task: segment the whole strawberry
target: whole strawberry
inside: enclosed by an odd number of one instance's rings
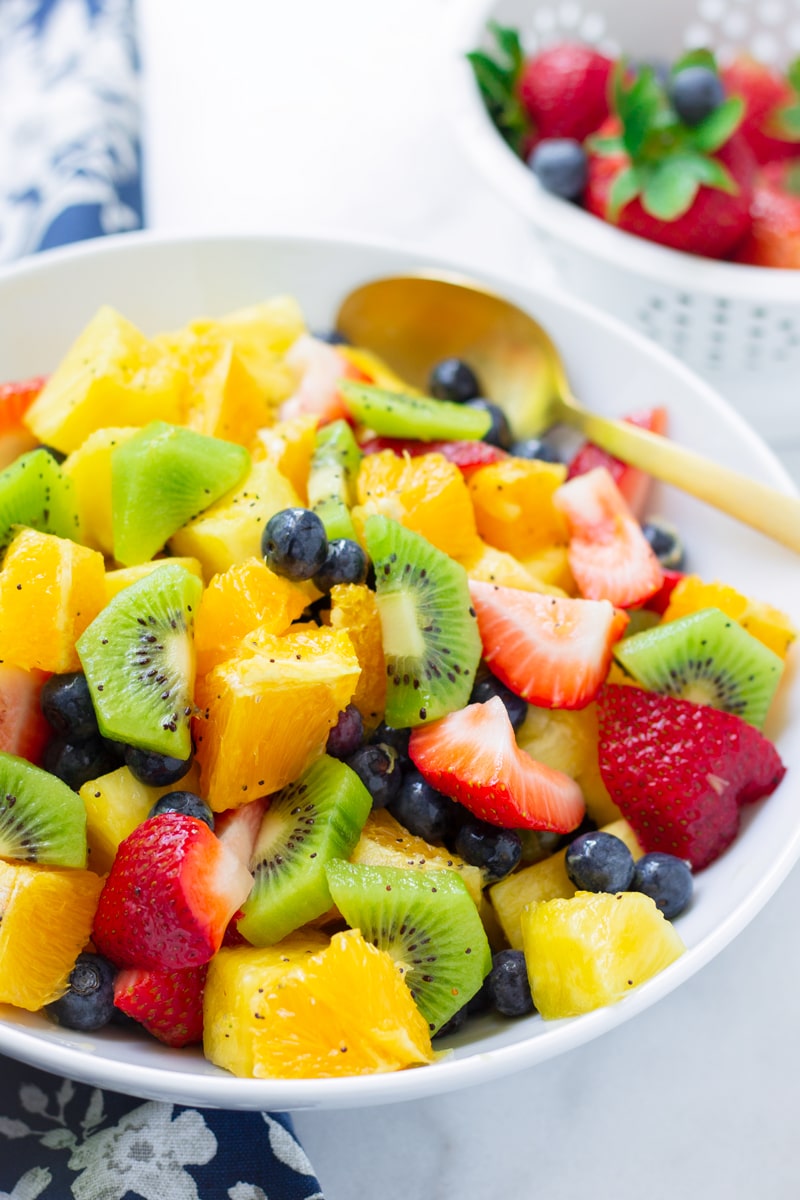
[[[751,231],[736,253],[736,261],[757,266],[788,269],[800,269],[800,162],[784,161],[771,162],[759,173],[751,210],[752,220]]]
[[[747,55],[740,55],[720,71],[727,94],[743,98],[745,108],[740,132],[760,164],[800,155],[800,58],[792,63],[785,76]]]
[[[236,854],[221,842],[202,820],[179,813],[167,813],[147,819],[122,842],[100,896],[92,936],[98,950],[117,966],[167,970],[201,966],[217,953],[229,921],[250,892],[253,878]]]
[[[715,258],[727,257],[748,233],[756,163],[744,138],[736,132],[744,111],[741,99],[730,97],[696,124],[688,125],[672,107],[667,90],[647,67],[632,78],[621,69],[615,74],[613,93],[614,114],[590,142],[589,178],[585,194],[586,209],[625,231],[684,252]],[[685,61],[691,65],[696,60],[693,55]]]
[[[116,976],[114,987],[114,1002],[116,1007],[144,1026],[151,1035],[170,1046],[178,1048],[203,1041],[203,1002],[207,965],[197,968],[187,968],[171,971],[160,969],[148,970],[133,968],[122,969]]]
[[[591,46],[580,43],[567,42],[554,45],[525,60],[521,69],[517,85],[520,100],[539,138],[569,138],[582,141],[599,128],[609,113],[608,91],[613,62]]]
[[[739,806],[771,795],[786,772],[774,746],[755,728],[739,718],[713,708],[627,686],[606,685],[599,698],[599,766],[604,783],[646,852],[660,850],[688,860],[695,870],[707,866],[733,841],[739,829]]]

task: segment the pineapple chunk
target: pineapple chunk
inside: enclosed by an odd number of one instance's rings
[[[563,588],[541,578],[535,570],[530,570],[507,551],[499,550],[482,541],[477,551],[460,560],[465,568],[470,579],[547,594],[562,596],[566,594]]]
[[[480,908],[482,895],[482,878],[480,869],[467,863],[457,855],[452,854],[442,847],[435,847],[419,837],[411,834],[384,809],[375,809],[370,813],[357,844],[350,857],[351,863],[406,868],[413,867],[423,870],[454,870],[460,873],[473,900]]]
[[[118,568],[105,573],[105,590],[107,603],[120,591],[161,567],[169,565],[181,566],[202,581],[203,576],[201,565],[197,559],[192,557],[163,557],[144,563],[129,567]]]
[[[139,430],[134,426],[101,428],[91,433],[84,443],[67,457],[61,468],[73,481],[84,543],[109,557],[113,557],[112,500],[112,468],[111,461],[113,450],[130,439]]]

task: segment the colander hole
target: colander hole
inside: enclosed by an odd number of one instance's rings
[[[758,16],[762,23],[769,25],[776,25],[783,21],[785,14],[785,5],[778,0],[764,0],[758,6]]]
[[[580,20],[581,14],[581,8],[579,4],[575,3],[565,3],[559,6],[558,13],[558,17],[560,25],[565,28],[573,28],[577,26]]]
[[[605,32],[606,26],[604,17],[598,13],[587,13],[581,22],[580,31],[583,37],[590,42],[595,42],[602,37]]]
[[[709,22],[717,22],[724,15],[726,8],[726,4],[725,0],[701,0],[699,7],[699,13],[700,17]]]
[[[722,20],[721,24],[725,34],[733,40],[745,40],[748,29],[748,20],[745,14],[740,11],[733,11],[727,13]]]

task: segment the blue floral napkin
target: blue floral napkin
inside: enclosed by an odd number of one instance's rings
[[[138,103],[138,77],[133,0],[0,0],[0,262],[64,243],[137,228],[142,224]],[[132,1098],[64,1080],[0,1056],[0,1200],[125,1200],[323,1200],[314,1171],[294,1135],[288,1115],[204,1110]]]

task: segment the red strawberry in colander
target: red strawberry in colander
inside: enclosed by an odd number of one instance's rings
[[[606,685],[599,698],[599,763],[604,783],[646,851],[662,850],[689,860],[695,871],[710,864],[734,839],[739,829],[739,806],[771,795],[786,771],[773,745],[756,729],[736,716],[705,706],[627,686]]]

